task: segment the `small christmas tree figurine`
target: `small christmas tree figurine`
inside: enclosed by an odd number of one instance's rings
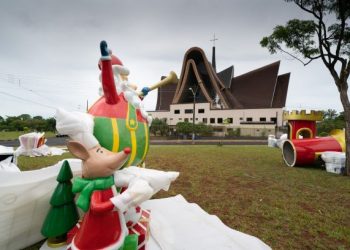
[[[64,244],[66,240],[66,233],[78,222],[79,218],[78,212],[75,203],[74,198],[75,196],[72,191],[72,185],[71,180],[73,176],[70,166],[68,161],[64,161],[57,178],[55,179],[59,182],[54,191],[50,201],[51,208],[48,213],[43,224],[41,231],[42,235],[49,238],[48,243],[49,246],[56,246]]]

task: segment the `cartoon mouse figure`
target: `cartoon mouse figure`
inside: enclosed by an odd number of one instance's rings
[[[82,160],[82,178],[76,178],[74,181],[72,191],[76,193],[80,193],[77,204],[85,213],[83,220],[79,229],[72,241],[71,248],[73,249],[119,249],[123,244],[125,238],[128,234],[123,213],[119,210],[114,208],[115,206],[110,199],[118,195],[115,186],[113,173],[123,165],[127,159],[131,149],[125,147],[123,151],[116,153],[112,152],[98,145],[88,150],[81,143],[74,141],[70,141],[67,145],[68,149],[73,155]]]

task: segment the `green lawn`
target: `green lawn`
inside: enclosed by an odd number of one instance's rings
[[[278,149],[259,146],[151,146],[146,166],[158,169],[179,171],[180,175],[169,191],[159,193],[156,198],[166,197],[181,194],[190,202],[194,202],[198,204],[209,213],[217,215],[225,224],[232,228],[255,236],[261,239],[274,249],[350,249],[350,178],[328,173],[322,169],[314,168],[287,168],[282,161],[281,153]],[[30,162],[23,157],[19,162],[23,169],[28,169],[28,166],[40,166],[40,164],[35,165],[34,161],[40,161],[40,157]],[[50,165],[49,158],[47,158],[45,164]],[[53,159],[57,163],[58,158]]]
[[[18,157],[18,165],[19,167],[22,171],[39,169],[45,167],[50,166],[55,164],[59,161],[63,159],[69,158],[73,158],[73,156],[69,153],[64,153],[63,155],[57,156],[52,156],[36,157],[22,156]]]
[[[32,132],[34,131],[27,132],[21,131],[12,131],[6,132],[0,131],[0,141],[3,140],[11,140],[18,139],[18,138],[20,135]],[[55,133],[53,132],[45,132],[45,137],[47,138],[51,137],[55,137]]]

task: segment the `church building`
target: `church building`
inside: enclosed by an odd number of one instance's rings
[[[241,135],[261,136],[275,133],[277,128],[283,126],[283,110],[285,106],[289,82],[290,73],[278,75],[280,61],[275,62],[238,76],[234,76],[234,66],[231,66],[217,73],[216,69],[215,46],[213,48],[212,63],[209,62],[204,52],[201,48],[195,47],[190,48],[185,54],[183,61],[181,73],[177,84],[171,84],[158,88],[157,102],[155,111],[149,111],[153,118],[165,119],[168,125],[174,128],[178,122],[183,122],[187,121],[192,123],[194,118],[196,123],[204,123],[213,126],[217,135],[223,135],[229,131],[239,128]]]

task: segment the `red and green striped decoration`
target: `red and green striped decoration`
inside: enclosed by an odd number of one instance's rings
[[[128,159],[123,167],[141,165],[145,158],[149,147],[149,130],[147,122],[141,115],[139,110],[137,110],[122,97],[117,104],[111,105],[105,103],[103,99],[96,102],[89,111],[89,113],[95,115],[94,122],[94,134],[101,146],[114,152],[122,151],[126,147],[131,147],[131,152]],[[101,115],[101,107],[105,107],[106,115]]]

